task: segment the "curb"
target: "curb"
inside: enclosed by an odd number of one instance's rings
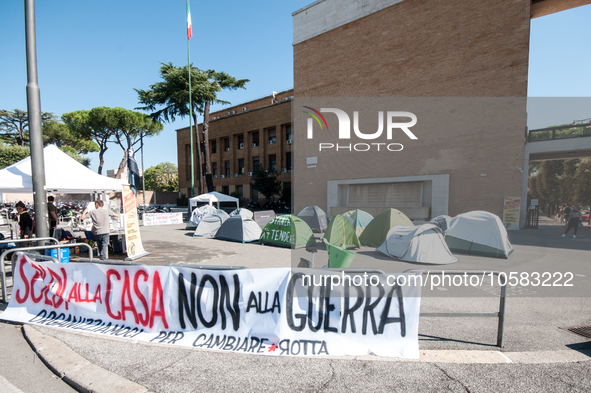
[[[26,339],[37,354],[52,371],[76,388],[84,392],[94,392],[98,393],[118,391],[137,393],[150,393],[146,388],[91,363],[82,357],[60,340],[41,332],[31,325],[23,324],[23,333]],[[584,362],[591,361],[591,349],[579,350],[565,349],[567,350],[541,351],[504,352],[497,350],[420,350],[420,359],[406,359],[382,357],[373,355],[355,356],[336,356],[316,358],[330,360],[355,360],[385,362],[468,364],[550,364]],[[137,342],[135,344],[153,346],[169,345]],[[118,338],[110,338],[115,341],[130,342],[129,340]],[[98,336],[86,333],[77,333],[85,336],[94,337]],[[203,349],[192,350],[211,352]]]
[[[25,323],[22,328],[24,337],[34,351],[46,365],[53,372],[76,390],[86,393],[110,393],[115,392],[138,393],[150,393],[146,388],[129,380],[93,364],[78,354],[61,341],[50,336],[44,334]]]

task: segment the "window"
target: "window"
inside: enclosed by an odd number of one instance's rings
[[[239,135],[237,138],[238,145],[238,149],[244,149],[244,137],[243,135]]]
[[[224,138],[224,150],[226,151],[230,151],[230,139],[228,138]]]
[[[230,161],[225,161],[224,166],[225,164],[225,176],[228,177],[230,176]]]
[[[291,152],[287,152],[286,155],[286,169],[290,171],[292,170],[292,154]]]
[[[274,153],[273,155],[269,155],[269,171],[272,172],[276,172],[277,170],[276,156]]]
[[[213,154],[215,154],[217,151],[216,144],[216,140],[212,140],[211,142],[210,140],[211,152]]]
[[[222,194],[229,195],[229,186],[222,186]]]
[[[291,143],[292,139],[292,128],[291,124],[285,126],[286,140],[289,143]]]
[[[239,159],[238,162],[238,171],[239,175],[244,175],[245,171],[244,163],[244,159]]]
[[[215,163],[212,163],[212,172],[213,178],[217,178],[218,173],[217,170],[217,162],[213,162]]]
[[[205,150],[204,146],[204,142],[200,142],[200,154],[203,155],[204,155]]]
[[[259,132],[253,132],[252,135],[252,146],[254,147],[258,147],[259,145]]]
[[[243,197],[243,187],[242,185],[238,185],[237,187],[236,185],[236,192],[238,195],[238,197],[241,201]]]
[[[268,144],[275,144],[276,142],[276,132],[275,128],[268,130]]]
[[[253,157],[253,172],[255,172],[259,169],[260,165],[260,161],[259,157]]]

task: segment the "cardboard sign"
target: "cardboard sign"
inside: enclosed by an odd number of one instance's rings
[[[507,230],[518,230],[519,228],[520,209],[521,199],[520,197],[504,197],[503,222],[504,225]]]
[[[127,254],[130,259],[134,259],[147,254],[144,249],[141,240],[139,228],[137,208],[135,196],[129,186],[124,186],[122,191],[124,211],[125,234],[127,250]]]
[[[294,272],[287,268],[219,271],[166,266],[36,263],[20,253],[14,270],[14,285],[9,305],[0,319],[42,325],[151,342],[234,352],[282,356],[295,355],[321,356],[334,355],[363,355],[370,354],[418,359],[418,328],[420,297],[420,286],[408,279],[408,284],[388,285],[385,277],[364,275],[348,276],[341,272],[306,269]],[[336,274],[319,276],[319,272]]]
[[[144,213],[143,218],[143,225],[146,226],[160,225],[183,224],[183,213]]]

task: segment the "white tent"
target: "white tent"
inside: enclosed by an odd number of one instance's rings
[[[128,183],[121,179],[115,179],[100,175],[76,161],[52,144],[43,149],[45,174],[45,190],[63,193],[83,193],[106,192],[121,192],[123,185]],[[30,156],[0,171],[0,192],[6,193],[25,192],[33,192],[31,162]]]
[[[429,223],[433,224],[441,229],[444,235],[445,236],[449,228],[451,223],[452,217],[445,215],[441,215],[434,218]]]
[[[191,210],[195,205],[195,207],[200,203],[207,203],[212,206],[215,202],[217,204],[217,208],[220,209],[220,202],[231,202],[236,204],[236,208],[239,208],[239,199],[234,197],[219,193],[214,191],[214,192],[203,194],[189,199]]]
[[[503,258],[508,258],[513,251],[513,248],[508,238],[508,234],[499,217],[491,213],[484,211],[474,211],[466,213],[460,214],[452,219],[445,239],[450,249],[454,252],[458,252]]]
[[[247,209],[243,208],[240,208],[233,211],[229,214],[231,218],[232,217],[238,215],[246,219],[253,219],[254,215],[253,212]]]
[[[221,226],[229,217],[227,213],[222,210],[218,209],[213,213],[207,215],[201,220],[194,233],[193,236],[204,237],[214,237]]]
[[[209,205],[205,205],[198,208],[194,209],[189,220],[185,229],[195,229],[199,224],[204,217],[217,211],[215,207]]]
[[[441,229],[432,224],[422,224],[424,225],[411,227],[398,225],[391,228],[388,233],[385,242],[377,249],[382,253],[402,261],[432,264],[451,264],[458,260],[453,256],[444,239]]]

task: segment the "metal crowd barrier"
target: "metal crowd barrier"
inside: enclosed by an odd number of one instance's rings
[[[10,228],[10,239],[14,239],[14,229],[12,224],[11,223],[7,223],[5,224],[0,224],[0,227],[4,227],[6,226]]]
[[[499,312],[479,313],[438,313],[434,312],[426,313],[420,313],[420,317],[491,317],[498,318],[497,337],[497,346],[502,348],[503,344],[504,321],[505,317],[506,288],[507,284],[507,280],[505,280],[504,285],[501,285],[499,309]],[[497,283],[500,272],[487,270],[416,270],[414,269],[405,271],[404,273],[416,274],[418,273],[431,275],[435,274],[458,275],[462,275],[466,274],[471,275],[485,275],[492,274],[497,276]]]
[[[1,302],[6,303],[7,295],[6,280],[5,265],[4,261],[7,254],[12,253],[16,253],[26,251],[33,251],[51,249],[57,249],[78,247],[82,246],[88,248],[89,252],[89,258],[92,262],[93,254],[92,249],[87,243],[71,243],[59,244],[58,240],[54,238],[32,238],[28,239],[23,239],[8,241],[1,241],[0,243],[15,243],[45,241],[54,241],[58,244],[53,245],[13,248],[5,250],[0,256],[0,270],[2,289],[2,295]]]

